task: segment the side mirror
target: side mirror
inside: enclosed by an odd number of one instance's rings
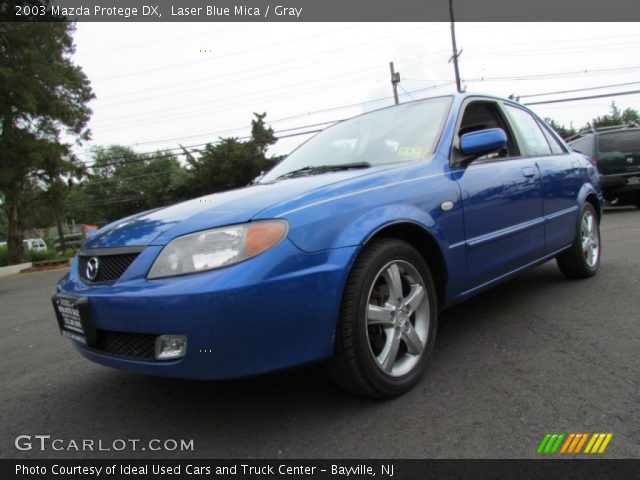
[[[507,145],[507,136],[503,129],[499,128],[491,128],[463,134],[460,139],[459,148],[461,153],[466,157],[472,157],[476,158],[499,150]]]

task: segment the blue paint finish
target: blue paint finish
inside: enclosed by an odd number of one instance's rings
[[[330,357],[343,289],[355,258],[372,236],[392,225],[405,222],[423,229],[434,241],[445,264],[446,276],[444,307],[464,299],[556,255],[571,244],[575,236],[579,209],[590,194],[602,201],[596,169],[578,153],[474,162],[466,166],[452,166],[451,157],[456,146],[458,114],[469,95],[455,95],[434,151],[425,158],[408,163],[298,177],[216,194],[129,217],[105,227],[85,242],[84,249],[140,246],[145,248],[116,283],[90,285],[77,276],[78,258],[73,260],[70,272],[58,283],[59,292],[89,297],[92,324],[99,329],[119,332],[188,335],[187,356],[177,361],[161,362],[133,360],[107,355],[73,342],[83,355],[94,361],[117,368],[168,376],[210,379],[230,378],[263,373]],[[146,276],[163,247],[178,236],[215,227],[281,217],[289,223],[287,239],[262,254],[238,264],[207,272],[149,281]],[[487,136],[498,142],[498,132],[471,133],[467,141],[487,145]]]
[[[482,155],[499,150],[507,145],[507,137],[505,132],[500,128],[491,128],[487,129],[463,134],[460,139],[460,150],[463,155]]]

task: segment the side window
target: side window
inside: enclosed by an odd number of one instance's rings
[[[551,149],[547,141],[545,136],[536,120],[526,111],[510,105],[505,106],[514,127],[518,132],[524,144],[524,148],[529,155],[547,155],[551,154]]]
[[[567,153],[565,148],[558,140],[549,130],[549,128],[544,125],[540,125],[541,128],[545,136],[553,154],[562,154]]]
[[[458,131],[457,140],[459,142],[461,136],[467,133],[494,128],[500,128],[504,130],[507,136],[507,146],[498,152],[483,156],[478,160],[511,157],[519,156],[519,152],[510,130],[495,102],[485,101],[475,101],[470,103],[465,107]]]
[[[579,151],[584,154],[590,157],[593,157],[593,135],[590,134],[584,137],[578,139],[572,142],[570,146],[574,149]]]

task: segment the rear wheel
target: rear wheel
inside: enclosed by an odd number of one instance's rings
[[[335,343],[335,354],[328,366],[329,372],[338,385],[354,393],[375,398],[388,398],[398,396],[412,388],[417,383],[425,368],[427,359],[433,348],[437,322],[437,301],[432,276],[422,256],[408,243],[398,239],[387,238],[375,241],[364,250],[354,265],[345,289]]]
[[[598,218],[594,207],[590,203],[586,202],[581,209],[580,218],[576,240],[570,249],[564,252],[557,257],[557,262],[561,271],[567,278],[574,279],[587,278],[595,275],[599,267],[600,262],[601,244]]]

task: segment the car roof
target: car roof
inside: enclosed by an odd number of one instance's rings
[[[593,127],[585,129],[580,131],[576,134],[566,140],[569,143],[591,134],[595,134],[620,131],[636,130],[640,130],[640,126],[633,123],[630,124],[616,125],[612,126],[602,127],[593,128]]]

